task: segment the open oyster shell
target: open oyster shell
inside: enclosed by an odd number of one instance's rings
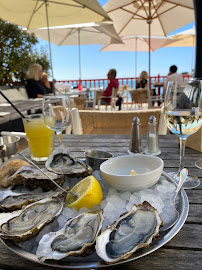
[[[92,172],[92,168],[73,156],[69,151],[67,148],[62,147],[58,147],[58,148],[54,150],[48,158],[48,159],[45,164],[45,166],[48,170],[58,174],[63,174],[68,176],[69,177],[85,177],[91,174]]]
[[[8,239],[12,240],[16,242],[21,242],[32,238],[45,226],[61,213],[64,203],[64,198],[47,198],[26,206],[21,210],[15,211],[10,213],[6,213],[0,214],[0,237],[4,239]]]
[[[13,192],[15,191],[4,189],[6,190],[0,190],[0,210],[5,211],[12,211],[21,209],[22,207],[32,203],[38,201],[42,199],[53,197],[61,197],[66,192],[64,191],[57,191],[59,192],[53,191],[42,193],[25,193]],[[65,189],[68,190],[68,188]]]
[[[48,191],[56,189],[57,187],[55,184],[42,173],[37,169],[31,166],[24,166],[19,169],[15,174],[8,178],[13,185],[18,185],[27,187],[30,189],[34,189],[38,187],[42,187],[43,191]],[[63,185],[64,181],[64,177],[48,171],[44,168],[45,169],[42,169],[47,175],[61,186]]]
[[[25,166],[29,166],[29,162],[28,164],[26,161],[19,159],[12,159],[14,160],[7,161],[0,170],[0,186],[4,187],[8,187],[12,185],[12,184],[9,178],[11,176],[18,170],[22,167]]]
[[[148,202],[144,202],[140,205],[134,205],[132,209],[127,213],[123,214],[115,223],[111,225],[98,236],[96,242],[96,246],[95,246],[97,254],[100,257],[109,264],[125,259],[132,255],[135,251],[139,249],[150,245],[153,239],[159,236],[159,229],[162,223],[162,221],[159,215],[157,210],[151,206]]]
[[[63,258],[68,256],[85,255],[90,253],[97,237],[100,232],[102,226],[103,220],[102,210],[97,210],[99,211],[86,213],[81,214],[74,218],[68,220],[64,227],[60,230],[56,232],[51,232],[43,236],[39,243],[38,250],[37,248],[36,254],[42,262],[48,259],[59,260]]]

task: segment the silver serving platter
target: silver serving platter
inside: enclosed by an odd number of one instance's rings
[[[26,251],[21,249],[20,247],[13,242],[9,240],[5,240],[1,239],[5,246],[15,253],[22,257],[26,259],[43,265],[61,268],[70,269],[81,269],[107,267],[116,265],[121,264],[132,261],[147,255],[153,252],[158,249],[164,245],[174,237],[180,230],[184,224],[188,215],[189,207],[189,203],[188,198],[184,190],[182,188],[179,194],[180,198],[177,208],[180,215],[178,220],[176,224],[169,230],[164,232],[160,232],[160,239],[155,240],[149,247],[135,252],[132,256],[127,259],[109,265],[105,263],[102,259],[97,256],[96,252],[95,252],[88,256],[84,257],[69,257],[58,261],[54,260],[48,260],[45,262],[40,262],[37,256]],[[161,175],[166,177],[171,182],[175,183],[173,179],[164,171]]]

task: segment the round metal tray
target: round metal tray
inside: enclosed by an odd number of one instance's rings
[[[179,231],[182,227],[186,220],[188,213],[189,209],[189,205],[188,198],[184,190],[182,188],[179,194],[180,198],[177,209],[178,209],[180,215],[178,220],[176,224],[169,230],[165,232],[160,232],[160,239],[155,240],[149,247],[135,252],[132,256],[127,259],[123,260],[119,262],[108,265],[101,259],[97,256],[96,252],[95,252],[88,256],[84,257],[68,257],[64,259],[58,261],[54,260],[48,260],[43,263],[39,261],[37,256],[33,254],[27,252],[23,250],[17,245],[13,242],[9,240],[5,240],[1,239],[5,246],[15,253],[22,257],[34,262],[49,266],[61,268],[72,269],[80,269],[93,268],[106,267],[132,261],[147,255],[153,252],[158,249],[164,245],[174,237]],[[163,172],[162,175],[166,177],[169,181],[174,182],[174,181],[167,173]]]

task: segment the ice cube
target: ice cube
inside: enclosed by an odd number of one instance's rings
[[[121,198],[124,200],[128,200],[129,201],[131,194],[131,192],[127,192],[129,191],[125,192],[121,194]]]

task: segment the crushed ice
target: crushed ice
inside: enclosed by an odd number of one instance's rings
[[[148,201],[151,205],[157,209],[165,225],[168,222],[173,219],[173,215],[175,215],[175,206],[172,202],[173,197],[175,189],[176,189],[175,185],[162,176],[156,185],[149,189],[144,189],[139,191],[133,192],[125,191],[127,192],[119,192],[113,188],[109,186],[107,182],[102,178],[100,171],[96,171],[92,174],[99,182],[102,188],[103,194],[103,199],[101,203],[101,206],[95,205],[92,210],[95,211],[101,207],[103,210],[104,220],[102,229],[111,224],[118,219],[121,214],[130,211],[134,204],[140,204],[144,201]],[[56,231],[62,228],[68,219],[75,217],[79,214],[92,211],[85,207],[81,208],[78,212],[76,208],[71,208],[65,207],[62,212],[60,216],[56,218],[53,222],[48,225],[44,227],[38,235],[32,239],[22,243],[20,245],[23,249],[27,251],[35,254],[39,242],[43,235],[51,231]],[[72,178],[68,184],[72,188],[80,179],[76,178]],[[176,201],[176,205],[179,200],[179,195]],[[67,183],[63,184],[67,186]]]

